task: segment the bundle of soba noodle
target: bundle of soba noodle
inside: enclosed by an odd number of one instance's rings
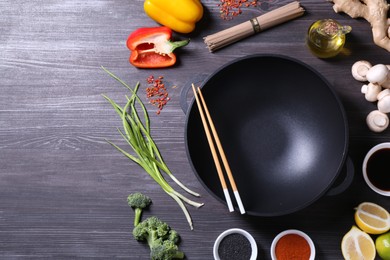
[[[303,15],[305,11],[298,1],[294,1],[294,2],[278,8],[255,18],[232,27],[208,36],[204,37],[204,41],[211,52],[226,46],[230,44],[238,41],[249,36],[285,22],[294,19]]]

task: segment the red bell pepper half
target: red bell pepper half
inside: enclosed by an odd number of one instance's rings
[[[172,30],[164,26],[159,27],[145,28],[139,28],[129,35],[127,42],[127,47],[130,49],[131,53],[129,60],[132,65],[139,68],[160,68],[172,66],[176,63],[176,56],[173,52],[176,48],[184,46],[188,44],[189,40],[178,41],[174,42],[170,40],[172,36]]]

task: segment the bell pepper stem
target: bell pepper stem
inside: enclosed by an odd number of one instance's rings
[[[187,45],[190,41],[188,38],[187,40],[175,41],[174,42],[170,41],[169,43],[171,47],[171,52],[172,52],[177,48],[182,47]]]

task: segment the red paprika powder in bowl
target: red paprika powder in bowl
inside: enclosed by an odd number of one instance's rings
[[[313,242],[309,236],[303,232],[295,229],[291,229],[282,232],[277,235],[274,239],[271,246],[271,258],[274,260],[291,260],[295,259],[304,260],[315,260],[315,247]]]

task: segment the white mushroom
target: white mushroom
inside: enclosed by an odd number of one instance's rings
[[[378,100],[377,95],[382,91],[382,87],[380,85],[372,83],[367,84],[369,85],[363,85],[361,89],[361,92],[364,94],[367,101],[374,102]]]
[[[352,75],[356,80],[364,82],[365,81],[367,81],[366,76],[366,75],[368,71],[372,66],[370,62],[363,60],[362,60],[354,63],[351,70],[352,71]]]
[[[383,89],[378,95],[378,100],[377,107],[378,105],[378,110],[384,113],[390,113],[390,89]]]
[[[377,64],[369,69],[366,75],[367,80],[372,83],[376,83],[380,84],[380,85],[386,81],[388,76],[389,70],[386,65],[382,64]]]
[[[389,123],[389,119],[387,115],[377,110],[374,110],[367,115],[366,122],[370,130],[374,132],[381,132],[385,130],[388,127]]]
[[[389,88],[390,90],[390,72],[388,74],[387,80],[383,83],[380,85],[384,88]],[[389,71],[390,71],[390,67],[389,66]]]

